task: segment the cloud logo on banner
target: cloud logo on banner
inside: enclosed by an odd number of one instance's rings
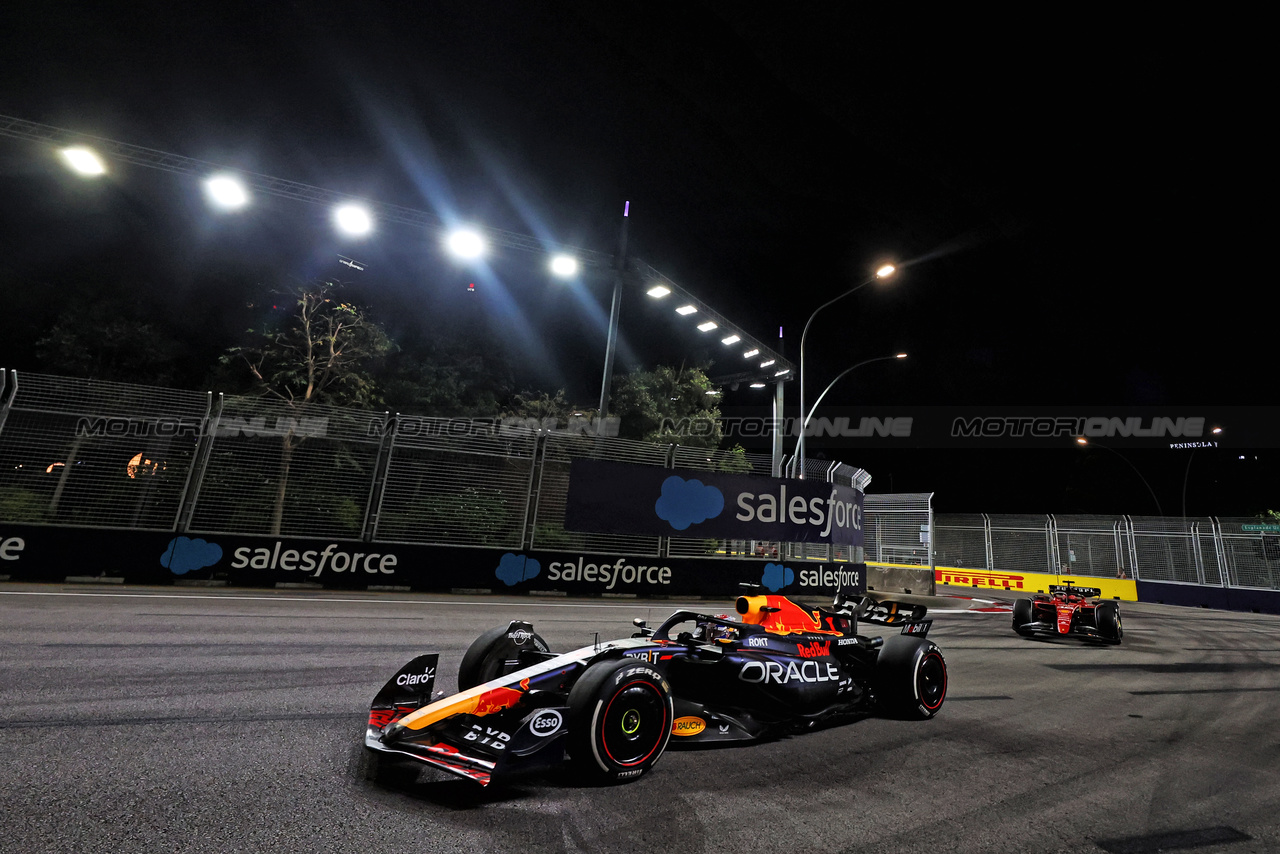
[[[762,585],[775,593],[779,590],[791,584],[794,580],[794,571],[783,564],[767,563],[764,568],[761,581]]]
[[[693,525],[718,516],[724,508],[724,495],[717,487],[705,485],[698,479],[686,480],[674,474],[663,481],[661,495],[655,504],[655,511],[658,517],[669,523],[673,529],[682,531]]]
[[[498,579],[508,586],[513,586],[519,582],[537,577],[540,573],[541,566],[539,561],[522,555],[516,555],[512,553],[505,553],[501,558],[495,574]]]
[[[176,575],[181,575],[188,572],[211,566],[219,562],[223,555],[223,550],[219,545],[200,539],[192,539],[185,537],[179,537],[172,539],[159,559],[162,565]]]

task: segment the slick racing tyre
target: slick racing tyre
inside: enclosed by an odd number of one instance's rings
[[[1032,601],[1029,599],[1018,599],[1014,601],[1012,616],[1012,626],[1016,633],[1022,636],[1026,637],[1031,634],[1022,628],[1033,621],[1033,612]]]
[[[526,623],[514,623],[509,626],[494,628],[482,634],[470,645],[459,666],[458,679],[459,692],[492,680],[517,669],[519,665],[519,654],[522,649],[546,652],[550,649],[543,638],[531,630],[532,626]]]
[[[1107,642],[1113,644],[1120,644],[1123,633],[1120,616],[1117,605],[1109,602],[1099,603],[1095,610],[1095,617],[1096,625],[1100,635]]]
[[[876,664],[878,691],[881,707],[891,716],[907,719],[922,720],[933,717],[940,709],[945,699],[947,688],[947,675],[945,661],[938,646],[923,638],[900,635],[887,638],[879,653]]]
[[[654,765],[667,746],[673,726],[673,701],[670,686],[662,675],[645,662],[627,658],[599,662],[591,666],[570,690],[568,751],[571,764],[588,782],[599,784],[630,782],[640,777]]]

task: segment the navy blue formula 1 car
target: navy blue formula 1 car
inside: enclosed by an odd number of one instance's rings
[[[1037,594],[1032,598],[1014,600],[1012,625],[1015,632],[1024,637],[1075,637],[1099,643],[1120,644],[1123,634],[1118,605],[1115,601],[1100,600],[1101,589],[1075,586],[1069,581],[1062,585],[1049,585],[1049,595]]]
[[[375,696],[369,715],[362,756],[363,776],[384,782],[414,778],[424,763],[486,785],[493,780],[569,762],[590,783],[617,783],[635,780],[652,768],[669,744],[700,745],[756,741],[870,715],[921,720],[933,717],[945,702],[948,674],[941,650],[926,637],[932,621],[924,620],[925,606],[838,595],[831,609],[811,608],[777,595],[740,596],[734,617],[678,610],[654,629],[636,619],[636,634],[556,655],[528,622],[515,621],[482,634],[470,647],[459,665],[457,694],[433,693],[439,655],[432,653],[413,658]],[[859,621],[894,629],[890,636],[868,637],[858,633]]]

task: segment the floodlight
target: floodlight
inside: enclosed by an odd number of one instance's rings
[[[457,257],[464,259],[473,259],[482,256],[486,250],[486,244],[480,234],[473,230],[467,229],[458,229],[449,234],[447,244],[449,251]]]
[[[105,165],[98,155],[90,149],[82,147],[70,147],[61,149],[60,154],[72,169],[83,176],[97,176],[106,173]]]
[[[579,268],[579,264],[576,258],[566,254],[559,254],[552,257],[550,264],[550,268],[553,274],[561,278],[570,278],[577,274]]]
[[[712,321],[707,321],[697,326],[699,331],[706,332],[716,328],[719,325]]]
[[[790,369],[784,369],[779,371],[774,374],[775,377],[780,377],[790,373]]]
[[[758,348],[754,348],[745,352],[743,355],[744,358],[751,358],[755,356],[759,355],[760,351]]]
[[[678,314],[686,316],[697,312],[697,308],[691,305],[685,305],[676,309]]]
[[[371,215],[363,206],[348,204],[336,208],[333,215],[335,223],[340,230],[348,234],[358,236],[367,234],[372,230],[373,222]]]
[[[736,343],[740,341],[740,336],[734,334],[722,339],[721,338],[722,344],[726,345],[731,345]]]
[[[243,184],[236,178],[224,175],[219,175],[207,179],[204,183],[206,196],[216,207],[227,210],[234,210],[245,206],[249,199],[248,194]]]
[[[672,290],[662,285],[655,285],[649,289],[646,293],[653,298],[661,298],[670,294]]]
[[[766,383],[760,382],[750,383],[750,388],[757,389],[766,387]]]
[[[896,267],[891,264],[886,264],[877,269],[875,276],[878,278],[886,278],[894,274]]]
[[[763,368],[768,367],[776,363],[776,359],[770,359],[760,363],[760,367]]]

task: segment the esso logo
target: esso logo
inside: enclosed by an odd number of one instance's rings
[[[563,722],[563,715],[557,710],[547,710],[537,714],[529,724],[529,729],[532,734],[539,737],[551,736],[560,730]]]

